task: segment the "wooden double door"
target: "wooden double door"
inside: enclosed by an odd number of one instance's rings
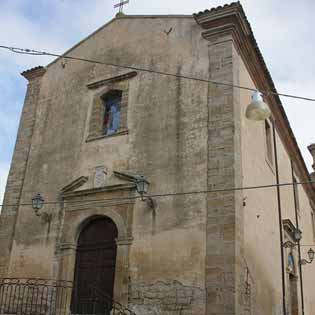
[[[116,226],[111,219],[106,217],[93,220],[87,224],[80,234],[77,248],[74,281],[71,304],[71,314],[110,314],[112,304],[115,276],[116,255],[117,249],[115,240],[118,234]]]

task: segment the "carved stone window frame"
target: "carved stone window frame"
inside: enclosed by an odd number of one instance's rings
[[[93,141],[99,139],[128,134],[127,115],[128,106],[129,90],[129,84],[130,79],[136,76],[138,72],[132,71],[132,72],[106,79],[98,80],[98,81],[87,84],[88,89],[96,91],[93,96],[91,113],[90,117],[88,134],[86,142]],[[109,135],[104,134],[103,125],[103,121],[105,113],[105,108],[103,98],[104,95],[113,90],[118,90],[122,91],[122,97],[120,107],[120,126],[118,130],[114,133]]]

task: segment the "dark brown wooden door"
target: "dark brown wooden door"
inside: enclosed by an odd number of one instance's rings
[[[76,258],[74,285],[71,304],[71,312],[74,314],[95,314],[102,313],[109,314],[111,306],[110,300],[113,296],[114,282],[115,278],[116,248],[117,229],[113,221],[108,218],[100,218],[92,221],[83,229],[79,237]]]

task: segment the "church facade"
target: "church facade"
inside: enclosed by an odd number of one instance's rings
[[[273,117],[261,122],[250,121],[244,115],[251,98],[251,91],[231,86],[243,86],[262,91],[276,91],[241,4],[235,3],[188,16],[130,16],[121,14],[68,51],[63,55],[100,61],[96,63],[61,57],[45,67],[37,67],[21,73],[29,82],[0,218],[0,279],[48,279],[71,282],[71,296],[67,302],[67,311],[76,314],[109,314],[111,310],[88,308],[93,292],[99,291],[136,314],[201,315],[235,314],[248,315],[283,314],[283,300],[289,315],[315,314],[315,297],[312,291],[315,275],[313,264],[300,264],[315,241],[315,190],[303,159],[278,96],[270,92],[264,96]],[[140,174],[149,182],[148,196],[140,196],[136,189]],[[41,209],[33,210],[32,200],[39,193],[45,201]],[[295,233],[297,226],[302,233],[301,247],[296,245]],[[279,200],[281,208],[282,246],[279,231]],[[280,183],[304,183],[281,186],[277,195],[277,173]],[[315,160],[315,144],[308,147]],[[277,161],[274,153],[273,138],[277,145]],[[207,81],[224,82],[228,85],[214,84]],[[202,78],[197,81],[186,77]],[[281,284],[284,273],[284,289]]]

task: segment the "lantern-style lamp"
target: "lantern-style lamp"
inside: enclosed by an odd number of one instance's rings
[[[32,206],[34,210],[36,215],[39,216],[40,216],[39,211],[43,206],[45,200],[42,197],[39,193],[35,195],[32,199]]]
[[[147,181],[143,175],[140,175],[136,177],[136,189],[139,194],[140,194],[142,202],[143,200],[144,202],[144,195],[147,194],[150,183]]]
[[[251,97],[251,102],[248,106],[245,114],[248,119],[251,120],[257,121],[264,120],[270,117],[271,113],[271,112],[267,104],[263,101],[262,95],[259,91],[254,91]]]
[[[315,252],[314,252],[312,248],[310,248],[308,252],[308,256],[310,260],[309,264],[310,263],[313,261]]]
[[[308,262],[306,259],[304,259],[300,260],[300,264],[303,265],[309,264],[312,263],[312,262],[314,259],[315,252],[314,251],[311,247],[308,252],[307,252],[309,260]]]
[[[42,218],[43,222],[50,223],[50,222],[52,219],[52,215],[42,211],[40,213],[40,210],[43,206],[45,201],[42,196],[38,193],[32,199],[32,206],[34,210],[36,216],[41,217],[41,220]]]

